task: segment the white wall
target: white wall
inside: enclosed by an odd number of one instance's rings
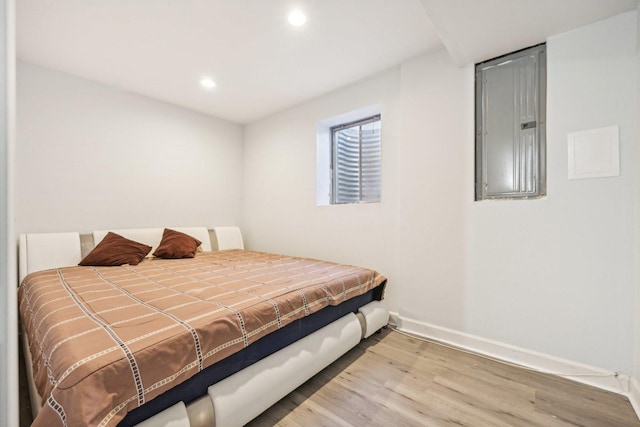
[[[14,21],[15,4],[13,0],[0,0],[0,203],[0,426],[11,426],[18,425],[19,410],[18,405],[18,350],[17,297],[15,289],[16,265],[16,252],[14,232],[14,173],[13,168],[15,121],[15,30]]]
[[[247,248],[251,249],[299,255],[362,265],[379,270],[391,279],[395,279],[396,233],[395,229],[397,202],[396,162],[400,138],[399,95],[399,69],[395,68],[369,79],[272,117],[249,125],[245,129],[244,215],[242,224]],[[382,119],[382,184],[381,203],[350,205],[316,206],[316,125],[320,121],[375,104],[380,104]],[[397,298],[397,289],[390,288],[387,297],[392,306]]]
[[[17,73],[17,109],[16,200],[17,232],[71,231],[89,231],[93,229],[190,225],[230,225],[239,223],[242,199],[242,128],[238,125],[61,73],[20,62]]]
[[[465,297],[467,290],[466,272],[467,208],[469,201],[473,199],[473,67],[460,68],[453,64],[444,49],[402,64],[401,105],[403,135],[398,166],[399,173],[395,188],[399,195],[397,228],[399,237],[398,280],[390,285],[401,287],[400,316],[458,330],[464,330],[467,313]]]
[[[634,275],[633,196],[638,190],[635,171],[637,167],[635,21],[634,13],[627,13],[550,39],[547,44],[548,79],[547,126],[547,197],[542,200],[473,203],[471,211],[470,260],[470,283],[467,295],[467,332],[596,366],[629,374],[632,368]],[[621,177],[568,181],[567,176],[567,133],[611,125],[620,125]]]
[[[636,173],[636,191],[634,191],[635,209],[634,208],[635,228],[635,274],[635,294],[633,298],[634,304],[635,319],[634,330],[634,361],[633,380],[632,384],[635,388],[636,398],[640,399],[640,215],[640,195],[638,189],[640,189],[640,173]],[[636,95],[637,99],[636,106],[636,123],[640,123],[640,21],[640,4],[636,12],[636,65],[637,69],[636,80]],[[640,164],[640,150],[636,149],[636,164]],[[636,124],[638,132],[637,140],[640,144],[640,130]],[[636,401],[640,405],[640,400]]]
[[[637,167],[635,16],[632,12],[552,38],[548,43],[548,197],[542,200],[473,202],[473,69],[455,67],[444,51],[436,51],[404,63],[400,67],[246,127],[245,142],[244,228],[249,248],[306,255],[371,266],[390,277],[389,306],[401,316],[630,375],[633,366],[634,314],[634,195],[639,189],[635,171]],[[315,125],[319,120],[379,102],[383,108],[383,202],[379,205],[315,207]],[[567,180],[567,133],[615,124],[620,125],[622,165],[620,177],[574,181]]]

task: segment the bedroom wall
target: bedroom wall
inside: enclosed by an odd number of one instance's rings
[[[399,314],[406,318],[435,324],[457,330],[465,330],[468,310],[464,296],[468,293],[466,248],[468,231],[467,220],[468,204],[473,198],[473,131],[473,97],[473,67],[460,68],[453,64],[445,50],[441,50],[401,64],[402,79],[401,86],[402,137],[398,168],[400,172],[395,188],[399,195],[397,230],[399,237],[398,252],[398,282],[393,284],[401,287]]]
[[[144,97],[19,61],[17,72],[17,105],[16,210],[18,232],[81,231],[109,228],[215,225],[234,225],[240,222],[242,182],[242,127],[237,125]]]
[[[13,160],[15,143],[14,139],[15,99],[15,33],[14,18],[15,4],[13,0],[0,0],[0,203],[0,426],[11,426],[18,425],[18,377],[17,296],[15,290],[16,264],[16,251],[14,233],[14,171]]]
[[[634,326],[634,365],[632,383],[632,394],[637,405],[637,413],[640,413],[640,214],[640,173],[636,173],[636,189],[634,192],[635,207],[634,211],[635,225],[635,293],[633,300],[634,304],[635,321]],[[640,143],[640,129],[637,127],[640,122],[640,30],[640,4],[636,11],[636,83],[636,95],[637,99],[636,108],[636,124],[638,143]],[[640,164],[640,150],[636,149],[636,162]]]
[[[637,181],[636,80],[635,13],[628,13],[551,38],[547,44],[548,77],[547,128],[547,198],[533,201],[505,201],[473,203],[470,210],[469,271],[469,291],[466,295],[468,317],[466,330],[473,334],[627,374],[632,372],[634,276],[634,219],[633,200],[638,191]],[[567,133],[619,124],[620,131],[621,175],[617,177],[568,181]]]
[[[443,51],[430,52],[374,78],[350,86],[248,126],[245,139],[244,227],[249,248],[314,256],[373,266],[390,277],[388,308],[409,319],[628,374],[633,369],[634,279],[633,195],[638,191],[635,171],[637,167],[635,14],[625,14],[561,35],[548,41],[548,196],[542,200],[473,202],[473,68],[456,68]],[[395,129],[392,138],[383,133],[383,204],[378,205],[318,207],[314,206],[315,126],[318,121],[375,102],[384,105],[383,130],[392,116]],[[567,180],[567,133],[615,124],[620,126],[622,164],[620,177],[574,181]]]
[[[399,69],[395,68],[363,81],[245,127],[244,214],[242,224],[247,248],[252,249],[305,256],[367,266],[378,270],[394,281],[395,275],[397,240],[395,226],[397,212],[397,172],[396,161],[400,139],[399,94]],[[381,109],[383,146],[382,151],[381,203],[350,205],[316,206],[316,124],[321,121],[371,105],[379,105]],[[390,287],[387,297],[392,306],[397,296],[397,290]]]

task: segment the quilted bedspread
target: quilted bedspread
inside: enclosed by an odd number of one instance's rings
[[[200,253],[193,259],[168,260],[148,259],[136,266],[104,267],[68,267],[32,273],[25,278],[19,289],[20,312],[29,341],[34,367],[34,378],[44,404],[34,422],[33,426],[115,426],[128,412],[202,370],[294,320],[362,294],[386,282],[385,277],[373,270],[310,259],[239,250]]]

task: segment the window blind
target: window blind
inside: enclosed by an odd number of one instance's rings
[[[333,203],[337,204],[367,202],[380,202],[381,154],[381,125],[380,116],[375,116],[370,118],[336,127],[332,129],[333,153]]]

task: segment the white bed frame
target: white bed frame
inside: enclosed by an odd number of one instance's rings
[[[243,426],[359,343],[387,324],[389,314],[380,301],[374,301],[361,308],[357,314],[350,313],[319,330],[297,341],[273,354],[209,387],[207,394],[188,404],[180,402],[137,425],[143,427],[212,427]],[[148,228],[146,229],[100,230],[84,236],[77,232],[65,233],[41,233],[20,235],[19,259],[19,271],[20,283],[28,273],[54,268],[76,265],[110,230],[132,240],[152,246],[151,254],[160,242],[164,228]],[[169,227],[188,234],[200,240],[204,251],[231,249],[245,249],[239,227]],[[22,333],[32,407],[34,418],[41,407],[41,400],[33,381],[31,358],[24,332]]]

